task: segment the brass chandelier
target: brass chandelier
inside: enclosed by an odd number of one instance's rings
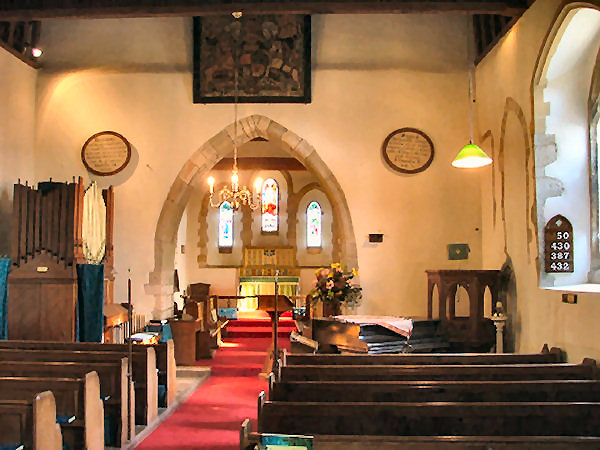
[[[239,182],[237,158],[238,153],[237,142],[238,114],[238,81],[239,76],[238,71],[238,38],[235,39],[234,72],[234,134],[233,145],[234,149],[233,158],[233,164],[231,180],[231,186],[224,186],[215,197],[214,187],[215,179],[211,176],[207,179],[209,186],[209,203],[211,207],[218,208],[225,202],[229,203],[234,211],[238,210],[242,205],[246,205],[252,210],[256,210],[260,205],[260,193],[263,181],[261,178],[257,178],[254,183],[254,193],[245,186],[240,188]],[[232,15],[237,21],[242,17],[242,12],[233,12]]]

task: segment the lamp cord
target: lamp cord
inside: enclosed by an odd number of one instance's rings
[[[234,160],[233,167],[234,173],[237,173],[237,138],[238,116],[238,82],[239,84],[238,65],[239,54],[238,52],[239,42],[239,38],[235,38],[234,68],[234,129]],[[236,18],[235,20],[237,21],[240,19]]]
[[[470,130],[470,144],[473,144],[474,129],[473,118],[473,105],[474,101],[473,94],[473,67],[469,71],[469,108]]]

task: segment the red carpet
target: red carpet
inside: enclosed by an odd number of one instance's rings
[[[235,450],[239,449],[239,429],[243,420],[249,416],[256,424],[257,404],[257,397],[261,390],[268,390],[267,382],[258,378],[270,343],[270,323],[268,318],[259,316],[260,312],[254,312],[251,317],[229,322],[227,329],[228,337],[223,338],[224,344],[216,353],[214,358],[198,361],[197,365],[211,367],[211,376],[169,417],[136,448],[152,450],[167,449],[190,449]],[[280,322],[280,347],[289,349],[290,344],[288,336],[291,330],[295,329],[293,321],[288,317],[283,317]],[[269,332],[265,337],[265,327]]]

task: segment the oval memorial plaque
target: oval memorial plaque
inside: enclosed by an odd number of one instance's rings
[[[97,175],[104,176],[114,175],[120,172],[126,167],[130,160],[131,156],[131,147],[127,139],[118,133],[111,131],[104,131],[95,134],[88,139],[83,146],[81,154],[82,161],[88,171]]]
[[[434,154],[434,147],[430,138],[420,130],[412,128],[401,128],[389,134],[386,138],[383,144],[382,149],[384,159],[391,168],[399,172],[411,174],[424,171],[431,164]]]

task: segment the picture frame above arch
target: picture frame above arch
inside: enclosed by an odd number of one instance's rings
[[[239,20],[230,15],[194,17],[193,26],[193,103],[311,103],[311,19],[309,15],[286,14],[267,14],[265,15],[243,15]],[[235,75],[236,69],[238,74],[237,81]]]

